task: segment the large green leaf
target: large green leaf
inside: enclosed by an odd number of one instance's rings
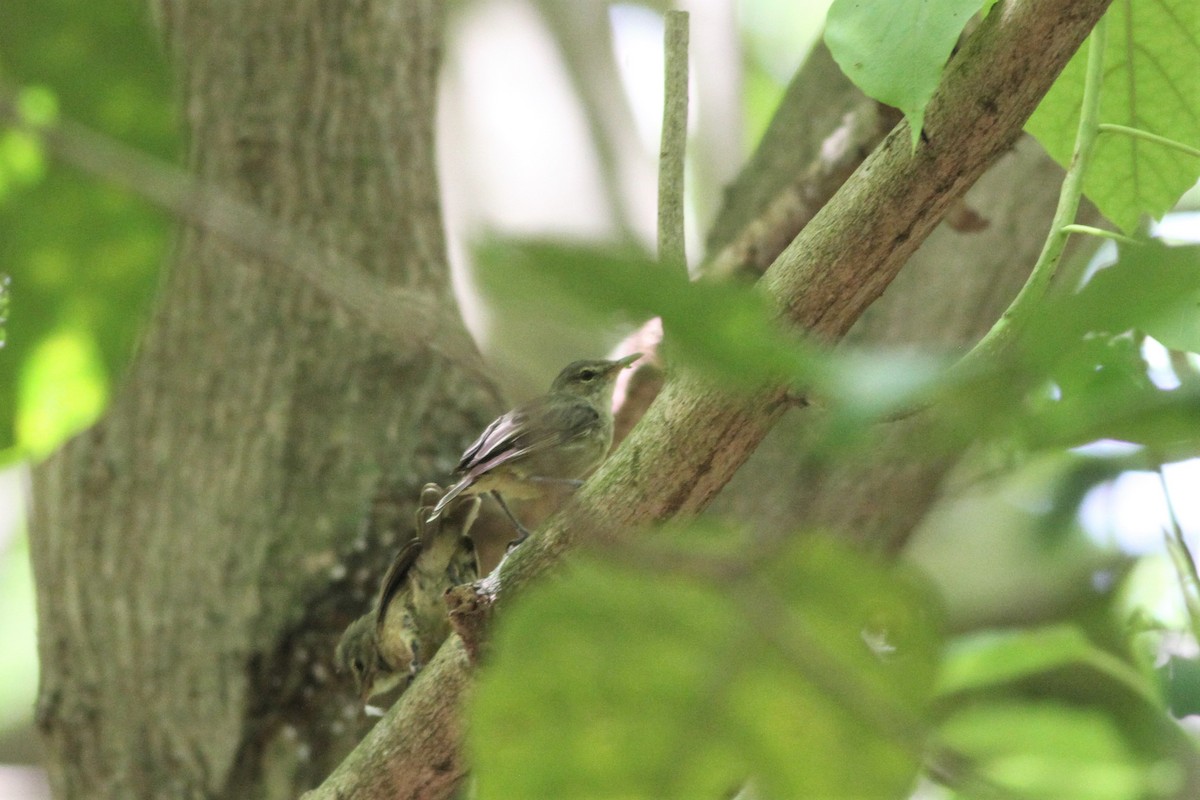
[[[1149,797],[1172,797],[1182,786],[1182,773],[1170,761],[1147,759],[1137,753],[1116,720],[1097,709],[1061,703],[1007,700],[1001,699],[967,705],[952,715],[942,727],[943,742],[971,764],[974,779],[985,779],[992,791],[985,796],[1020,797],[1029,800],[1136,800]]]
[[[633,325],[655,316],[661,316],[666,334],[665,347],[691,366],[717,374],[732,388],[750,388],[765,382],[814,381],[823,362],[800,338],[786,334],[762,293],[746,285],[688,280],[680,271],[663,268],[638,251],[542,241],[505,241],[489,242],[477,250],[480,277],[494,295],[522,310],[546,330],[571,326],[583,317]]]
[[[1063,624],[1032,630],[985,632],[960,638],[949,647],[937,691],[943,695],[993,688],[998,685],[1028,678],[1060,668],[1081,668],[1095,673],[1103,679],[1123,684],[1126,689],[1140,696],[1150,705],[1157,706],[1161,703],[1150,680],[1133,667],[1093,644],[1080,628]]]
[[[1143,240],[1136,245],[1122,246],[1116,263],[1097,272],[1079,292],[1046,302],[1024,338],[1028,352],[1041,363],[1062,359],[1065,343],[1073,346],[1086,335],[1096,334],[1116,335],[1135,330],[1162,337],[1182,349],[1200,349],[1200,338],[1193,335],[1194,325],[1184,324],[1200,310],[1200,246],[1169,247],[1155,240]]]
[[[1106,650],[1084,633],[1083,627],[1064,623],[1034,629],[981,632],[960,638],[948,648],[938,689],[943,722],[939,730],[941,744],[952,749],[956,762],[972,764],[965,782],[983,780],[995,787],[1028,798],[1126,799],[1176,795],[1186,765],[1196,762],[1196,749],[1163,714],[1163,701],[1153,674],[1122,652],[1124,637],[1108,619],[1106,610],[1096,614],[1084,611],[1079,618],[1099,639],[1115,638]]]
[[[967,21],[985,5],[985,0],[835,0],[829,10],[825,32],[825,43],[844,73],[868,96],[902,110],[909,122],[914,147],[919,139],[926,107],[938,85],[944,67]]]
[[[1167,393],[1150,382],[1140,350],[1141,334],[1151,333],[1178,347],[1191,348],[1200,345],[1194,320],[1200,296],[1200,247],[1168,247],[1150,240],[1140,244],[1121,248],[1118,262],[1094,275],[1081,291],[1044,301],[1011,356],[963,378],[963,383],[945,386],[938,412],[943,421],[943,433],[931,441],[960,441],[982,438],[1006,439],[1032,451],[1072,447],[1105,437],[1149,445],[1161,454],[1191,455],[1200,447],[1200,394],[1191,385]]]
[[[494,660],[480,678],[470,728],[479,797],[726,797],[750,777],[767,797],[834,796],[891,797],[908,788],[919,765],[924,713],[935,664],[938,628],[923,591],[903,577],[822,540],[788,547],[754,570],[758,577],[712,582],[669,570],[671,547],[654,548],[645,569],[619,567],[597,560],[585,561],[520,599],[498,622]],[[702,540],[689,556],[726,564],[714,552],[725,549],[736,563],[747,558],[748,546],[729,548]],[[683,543],[712,536],[692,528]]]
[[[0,270],[11,275],[7,342],[0,354],[0,451],[19,443],[24,451],[39,455],[90,421],[103,406],[103,396],[128,361],[156,283],[169,231],[169,220],[135,198],[57,164],[42,162],[36,143],[26,135],[0,129],[0,157],[8,191],[0,200]],[[64,0],[8,0],[0,5],[0,77],[7,88],[32,87],[23,104],[32,113],[57,103],[64,114],[159,157],[172,158],[178,150],[167,67],[143,4],[133,2],[75,3]],[[33,360],[70,352],[71,363],[33,364]],[[102,402],[88,404],[89,414],[80,415],[79,391]],[[18,427],[34,433],[34,440],[20,438]]]
[[[1127,126],[1200,148],[1200,5],[1193,0],[1116,0],[1109,9],[1099,121]],[[1084,191],[1105,216],[1127,232],[1135,229],[1143,213],[1160,218],[1200,176],[1200,158],[1149,142],[1114,133],[1100,135],[1085,177]],[[1066,166],[1071,159],[1082,99],[1088,48],[1081,48],[1064,70],[1026,126],[1059,163]]]

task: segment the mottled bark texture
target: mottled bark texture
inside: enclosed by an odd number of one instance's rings
[[[185,228],[140,349],[106,417],[35,470],[32,545],[37,581],[42,678],[38,714],[57,798],[290,798],[322,779],[359,738],[365,726],[348,686],[331,674],[332,647],[345,624],[363,610],[399,536],[411,534],[411,512],[422,482],[448,473],[466,440],[495,413],[491,390],[441,357],[374,333],[293,272],[247,255],[214,235]],[[162,0],[155,10],[177,74],[192,173],[377,276],[381,287],[422,289],[441,299],[444,318],[458,320],[448,283],[433,153],[435,79],[441,45],[443,4],[437,0],[249,0],[237,3]]]

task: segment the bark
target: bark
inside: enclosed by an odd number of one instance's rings
[[[173,264],[137,356],[104,419],[35,470],[31,546],[37,581],[41,675],[38,715],[56,797],[293,797],[322,778],[348,752],[366,727],[348,685],[332,676],[331,655],[340,630],[365,607],[398,538],[407,534],[420,483],[449,471],[467,438],[496,413],[490,387],[427,347],[387,338],[332,302],[310,281],[210,233],[182,230]],[[382,290],[423,290],[440,300],[442,317],[459,323],[448,285],[433,153],[435,77],[442,40],[440,1],[338,3],[261,0],[232,4],[163,0],[155,9],[177,72],[190,149],[188,169],[209,185],[257,207],[340,264],[348,259],[376,278]]]
[[[984,172],[1013,146],[1027,117],[1108,4],[1108,0],[1029,0],[998,5],[953,61],[927,113],[928,141],[912,154],[906,125],[896,128],[765,273],[761,284],[790,321],[829,341],[840,338],[884,290],[949,209]],[[704,509],[782,415],[788,396],[779,388],[734,397],[686,374],[673,376],[638,427],[579,494],[571,508],[556,517],[506,561],[498,577],[506,597],[551,568],[589,527],[621,531]],[[463,701],[465,658],[461,641],[451,638],[427,671],[349,760],[312,798],[449,796],[462,774],[447,768],[431,784],[429,765],[455,763],[459,745],[444,749],[447,738],[432,735]],[[371,787],[386,786],[386,793],[369,790],[361,781],[361,765],[371,764]]]
[[[1031,138],[1025,137],[966,195],[966,206],[981,213],[987,223],[984,229],[959,231],[945,222],[926,242],[893,283],[847,335],[847,343],[903,349],[915,345],[934,352],[959,353],[983,336],[1019,290],[1041,248],[1057,199],[1062,171]],[[816,448],[821,412],[816,408],[785,417],[712,506],[713,512],[773,530],[827,530],[872,549],[894,553],[903,546],[937,498],[943,478],[957,461],[956,453],[929,454],[922,441],[925,432],[924,415],[877,426],[866,445],[832,462]]]

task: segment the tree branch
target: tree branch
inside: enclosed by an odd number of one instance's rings
[[[45,126],[30,125],[18,112],[10,91],[0,92],[0,121],[33,133],[53,156],[81,171],[124,188],[199,229],[213,233],[248,254],[293,270],[311,285],[358,319],[365,329],[387,337],[401,354],[416,354],[427,348],[491,383],[484,361],[457,313],[448,312],[450,298],[434,292],[394,286],[369,273],[360,264],[306,236],[252,204],[182,171],[70,120],[61,120]]]
[[[687,270],[684,217],[685,197],[684,189],[688,114],[688,26],[689,14],[684,11],[666,11],[664,41],[664,99],[658,174],[658,259],[671,268]]]
[[[906,124],[900,124],[771,266],[761,284],[791,322],[830,340],[839,338],[880,294],[953,203],[1016,140],[1026,119],[1111,0],[1027,0],[999,4],[953,60],[925,116],[929,140],[912,153]],[[506,597],[552,567],[588,528],[627,530],[704,508],[762,439],[787,406],[781,386],[735,397],[685,373],[672,377],[639,426],[568,507],[508,558],[498,576]],[[369,788],[387,783],[388,797],[446,797],[465,773],[456,714],[467,686],[467,663],[461,642],[453,637],[405,696],[311,798],[383,797]],[[436,784],[427,780],[432,765],[445,766]],[[364,777],[361,766],[367,762],[377,771]]]

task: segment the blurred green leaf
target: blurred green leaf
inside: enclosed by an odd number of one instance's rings
[[[1158,670],[1159,676],[1167,696],[1169,706],[1173,715],[1180,718],[1190,715],[1200,715],[1200,662],[1193,658],[1186,658],[1178,656],[1170,656]]]
[[[34,126],[42,126],[51,124],[58,119],[58,101],[56,96],[48,87],[40,86],[29,86],[21,88],[17,96],[17,110],[23,120]]]
[[[984,4],[984,0],[836,0],[829,9],[824,41],[843,72],[868,96],[901,110],[909,121],[913,147],[918,143],[926,107],[935,92],[945,65],[966,23]]]
[[[958,638],[948,648],[937,690],[942,696],[994,687],[1064,668],[1081,669],[1107,681],[1119,683],[1150,705],[1157,707],[1162,704],[1151,682],[1135,668],[1093,644],[1079,628],[1065,624],[1033,630],[991,631]]]
[[[727,581],[718,586],[652,562],[640,570],[589,559],[525,595],[501,617],[494,642],[497,655],[477,686],[470,728],[480,797],[724,797],[752,776],[764,796],[894,796],[909,786],[920,761],[920,741],[895,732],[922,720],[935,664],[938,628],[923,590],[903,577],[821,540],[792,546],[770,559],[764,574],[743,587]],[[880,719],[895,720],[895,729],[882,730]],[[879,634],[872,650],[867,634]]]
[[[26,453],[36,459],[46,456],[62,441],[94,422],[103,410],[108,396],[107,382],[95,344],[89,332],[77,329],[61,331],[41,341],[29,358],[21,382],[21,412],[18,419],[19,438]]]
[[[1121,246],[1117,263],[1097,272],[1078,293],[1047,303],[1044,310],[1032,324],[1027,338],[1032,356],[1044,361],[1060,358],[1064,341],[1071,342],[1073,347],[1089,332],[1117,334],[1138,330],[1169,340],[1168,346],[1184,345],[1179,349],[1200,349],[1200,338],[1186,338],[1194,328],[1187,327],[1187,320],[1200,312],[1200,245],[1170,247],[1149,238],[1136,246]]]
[[[814,380],[820,366],[819,357],[802,341],[785,333],[764,297],[754,289],[742,285],[704,281],[690,282],[676,270],[667,270],[636,250],[536,241],[491,241],[477,250],[480,278],[496,296],[526,310],[532,319],[556,317],[563,326],[580,316],[633,325],[655,316],[663,318],[667,351],[694,367],[719,376],[732,388],[752,389],[765,383]]]
[[[11,186],[29,186],[37,183],[43,178],[46,168],[45,156],[40,142],[32,135],[24,131],[12,130],[0,131],[0,181]]]
[[[81,414],[76,403],[55,402],[51,407],[20,405],[45,401],[49,386],[22,386],[22,381],[40,376],[88,374],[87,387],[114,383],[129,358],[155,288],[169,233],[169,219],[137,199],[52,162],[43,166],[36,142],[29,134],[0,130],[0,182],[7,182],[11,194],[0,206],[0,263],[12,279],[7,345],[0,353],[0,451],[29,447],[43,452],[57,444],[44,438],[49,430],[66,436],[96,410]],[[61,0],[8,0],[0,5],[0,71],[7,85],[18,87],[17,107],[27,120],[38,125],[53,124],[59,109],[87,126],[162,158],[173,159],[178,150],[169,71],[144,6],[129,2],[82,4]],[[79,346],[70,351],[52,343],[66,329]],[[33,364],[31,360],[67,354],[75,360],[68,364]],[[19,427],[36,440],[19,441],[17,416],[25,420]],[[51,421],[52,407],[69,415],[68,419]],[[95,362],[84,370],[78,359],[83,353]],[[85,405],[91,407],[98,394],[89,388]],[[51,391],[62,397],[68,386]]]
[[[1113,3],[1108,12],[1106,54],[1100,113],[1101,122],[1128,126],[1200,148],[1200,5],[1193,0],[1146,0],[1135,3]],[[1200,178],[1200,159],[1164,146],[1113,133],[1103,133],[1097,140],[1085,178],[1084,191],[1104,215],[1126,232],[1134,232],[1143,213],[1158,219]],[[1082,47],[1064,70],[1025,127],[1064,168],[1071,159],[1082,99],[1087,49]]]
[[[1148,240],[1143,244],[1121,248],[1118,262],[1097,272],[1079,292],[1046,301],[1022,338],[1012,360],[997,363],[942,388],[939,414],[943,416],[941,437],[949,441],[980,438],[1001,439],[1032,451],[1079,446],[1102,438],[1148,445],[1161,452],[1194,453],[1200,444],[1200,394],[1190,385],[1174,391],[1162,391],[1151,382],[1140,349],[1142,335],[1149,331],[1181,345],[1200,296],[1200,247],[1170,247]]]
[[[1102,604],[1079,616],[1079,626],[1065,623],[1038,628],[975,633],[960,638],[948,647],[937,691],[944,721],[940,730],[941,743],[972,765],[972,772],[1007,791],[1029,798],[1140,798],[1178,792],[1185,765],[1197,762],[1195,748],[1163,715],[1164,705],[1155,676],[1128,649],[1128,631],[1112,623],[1111,608]]]
[[[1050,510],[1038,516],[1036,532],[1040,541],[1053,545],[1064,542],[1072,530],[1080,507],[1086,497],[1097,485],[1114,479],[1135,461],[1127,457],[1109,458],[1079,457],[1072,457],[1070,464],[1054,482]]]
[[[1141,392],[1119,391],[1086,393],[1072,400],[1056,404],[1023,422],[1023,441],[1028,446],[1042,448],[1073,447],[1104,439],[1110,439],[1149,446],[1160,452],[1170,454],[1194,453],[1200,442],[1200,389],[1190,388],[1171,391],[1152,390]]]
[[[1135,752],[1114,719],[1099,710],[1053,702],[1001,701],[973,703],[955,712],[942,726],[942,742],[970,761],[973,772],[1001,788],[1000,797],[1007,792],[1028,800],[1130,800],[1158,796],[1170,796],[1181,788],[1183,775],[1171,762],[1147,760]]]
[[[1200,245],[1168,247],[1153,239],[1146,247],[1121,247],[1119,265],[1129,280],[1112,277],[1117,286],[1107,291],[1118,308],[1128,303],[1131,296],[1136,298],[1139,311],[1145,309],[1134,322],[1138,329],[1150,335],[1169,348],[1200,353]],[[1114,291],[1126,289],[1127,293],[1118,301]],[[1095,278],[1104,279],[1111,269],[1100,272]]]

